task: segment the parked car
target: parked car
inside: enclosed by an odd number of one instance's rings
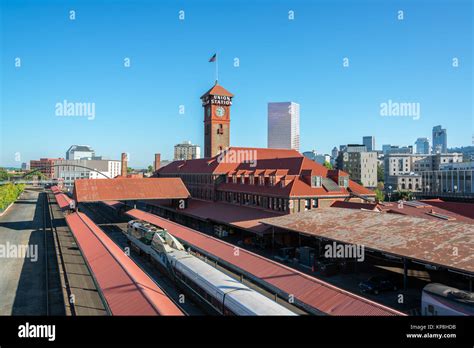
[[[367,293],[371,293],[377,295],[382,292],[391,291],[396,291],[397,287],[394,281],[388,277],[380,276],[373,276],[368,279],[359,283],[359,287],[361,291]]]
[[[340,270],[340,266],[338,262],[328,259],[322,259],[317,262],[317,271],[321,272],[322,275],[327,276],[331,276],[337,274]]]

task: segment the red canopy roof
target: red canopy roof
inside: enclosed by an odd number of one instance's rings
[[[79,245],[82,253],[88,263],[113,315],[183,315],[181,311],[164,293],[153,280],[138,267],[108,236],[85,215],[81,213],[74,213],[66,216],[66,221]]]
[[[86,202],[116,200],[131,200],[154,199],[184,199],[191,196],[180,178],[118,178],[116,179],[79,179],[74,181],[74,195],[76,202]]]
[[[279,289],[287,294],[291,294],[299,301],[324,313],[332,315],[358,315],[362,316],[373,315],[405,315],[397,311],[351,293],[315,278],[243,249],[239,249],[238,255],[235,254],[235,246],[220,240],[152,214],[133,208],[126,213],[136,219],[144,220],[164,228],[174,236],[197,249],[212,255],[219,260],[232,264],[237,268],[260,279],[270,287]]]

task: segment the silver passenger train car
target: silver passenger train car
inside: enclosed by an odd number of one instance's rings
[[[166,269],[173,278],[220,314],[225,315],[297,315],[271,299],[252,289],[210,265],[199,258],[187,252],[179,241],[164,229],[140,220],[133,220],[128,223],[126,236],[135,247],[155,261],[159,263],[162,268]]]

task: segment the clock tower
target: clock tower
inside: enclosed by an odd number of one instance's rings
[[[221,86],[216,81],[215,85],[201,97],[202,103],[204,110],[204,135],[205,139],[204,144],[204,157],[214,157],[227,148],[230,144],[230,107],[232,104],[233,95]]]

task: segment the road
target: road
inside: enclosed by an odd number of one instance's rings
[[[51,313],[51,296],[55,297],[53,303],[62,300],[57,296],[58,284],[51,280],[51,276],[48,270],[54,265],[49,264],[50,257],[46,262],[45,247],[45,236],[44,223],[49,217],[49,213],[45,216],[45,194],[38,190],[26,190],[19,199],[0,219],[0,315],[38,315],[61,314],[57,312]],[[56,310],[61,307],[53,306]]]

